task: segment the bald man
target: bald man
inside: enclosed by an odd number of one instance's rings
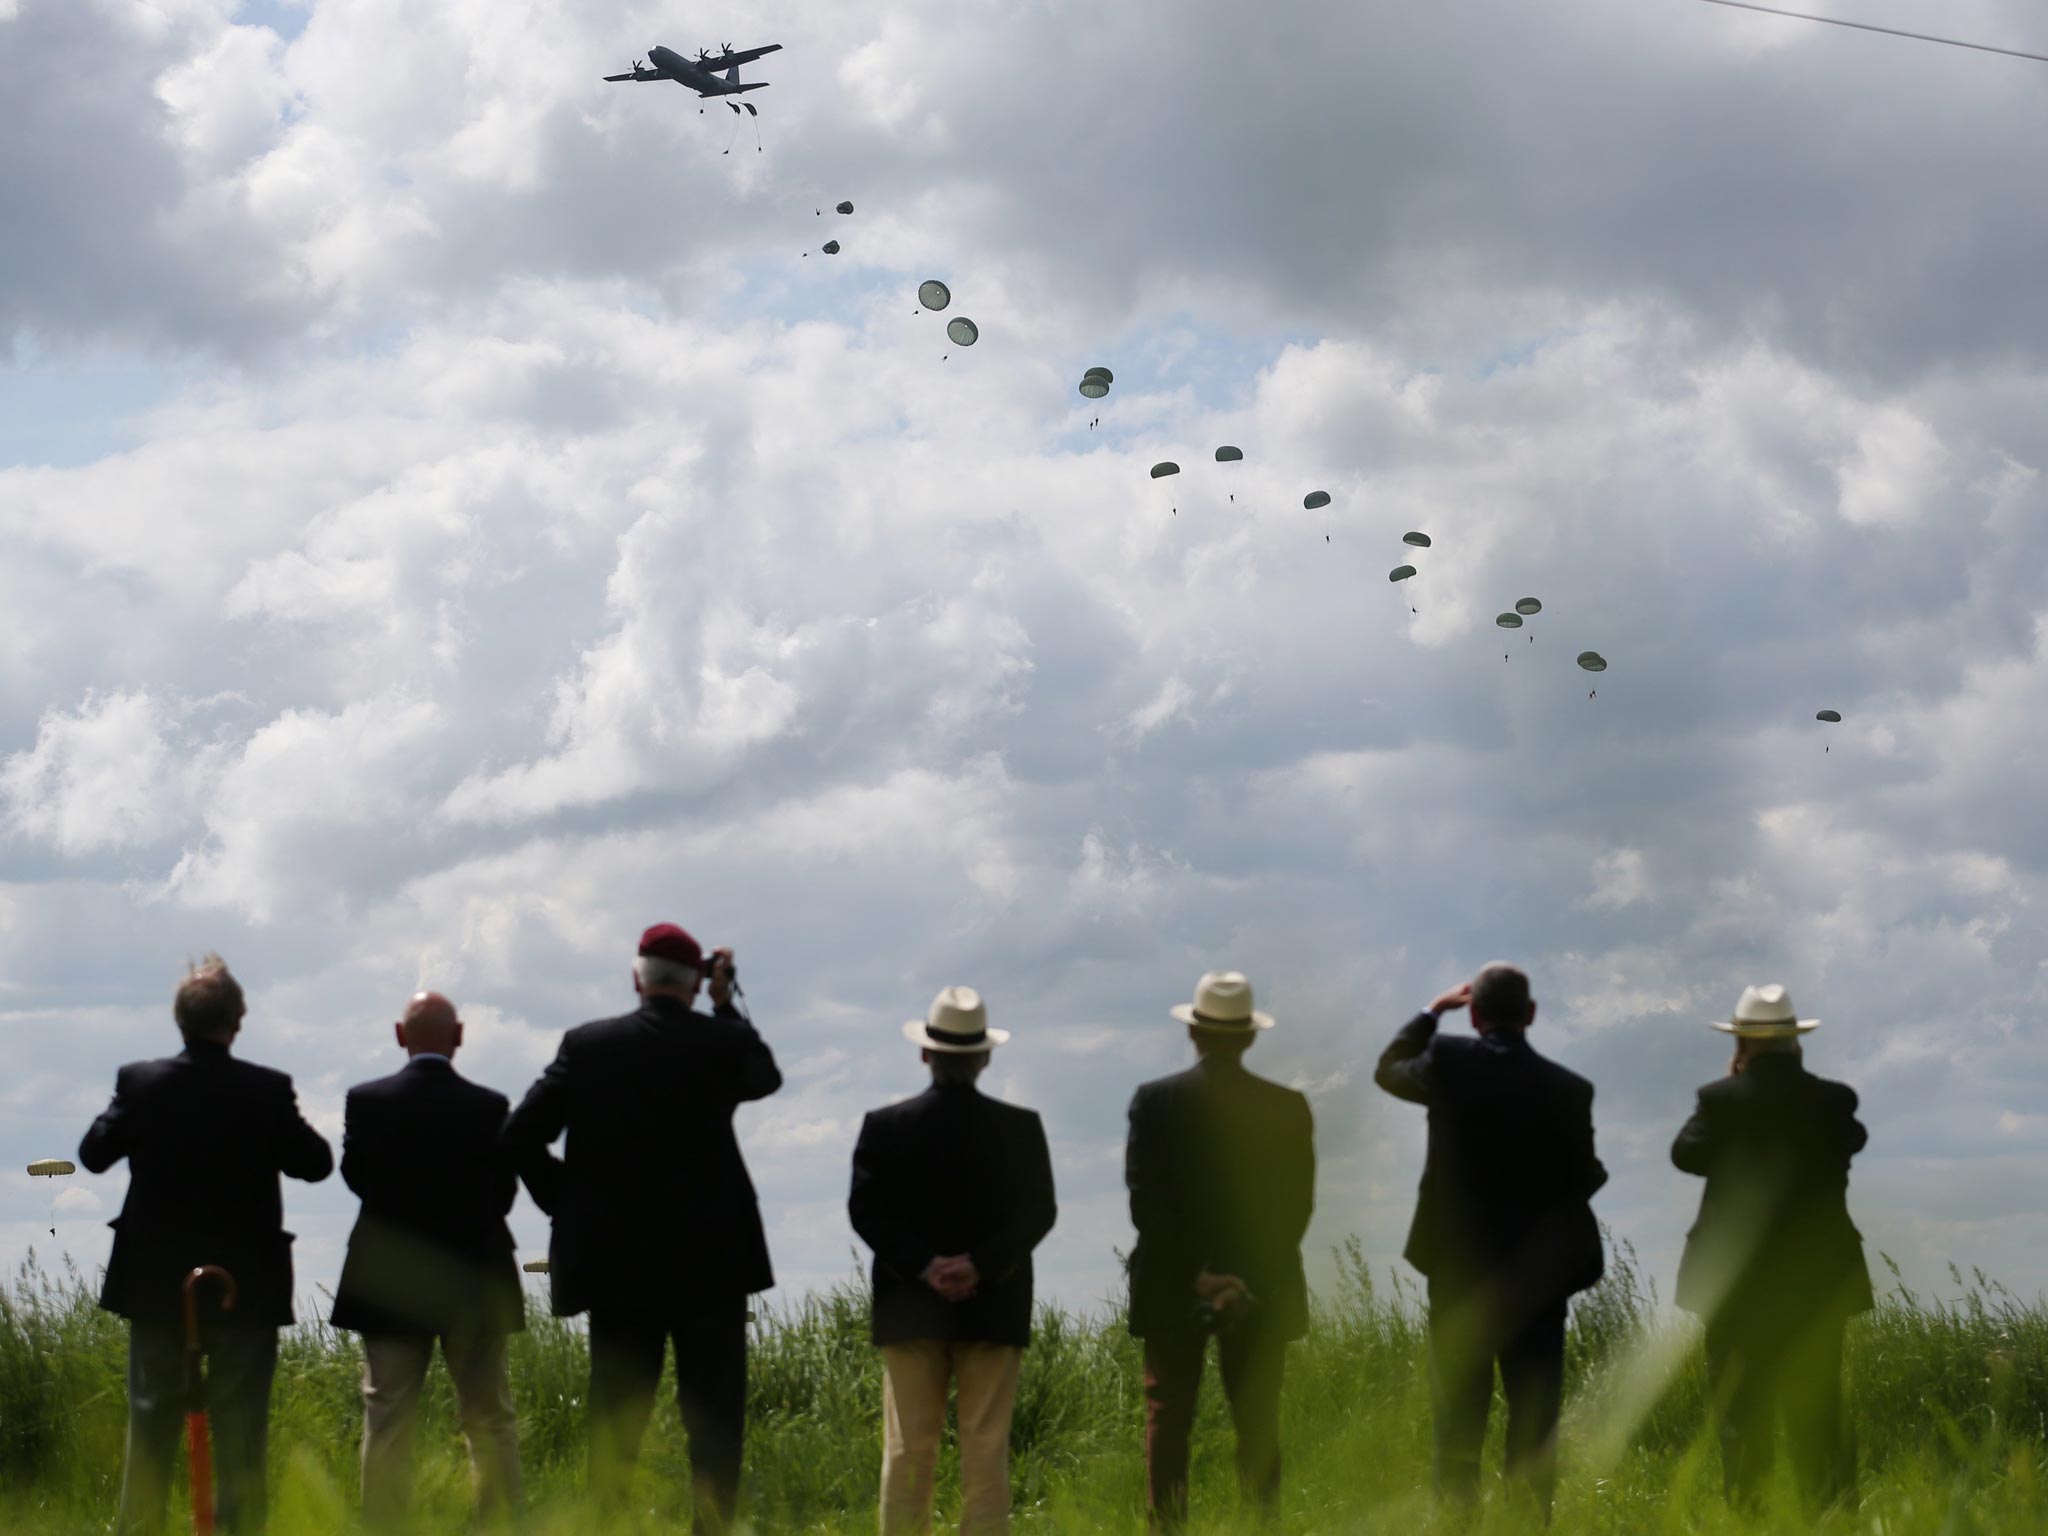
[[[363,1334],[365,1422],[361,1464],[364,1525],[373,1532],[404,1522],[410,1501],[413,1441],[420,1395],[437,1338],[453,1381],[467,1441],[480,1514],[491,1520],[515,1511],[521,1498],[516,1419],[508,1378],[507,1335],[524,1327],[523,1297],[506,1217],[516,1192],[516,1175],[499,1144],[507,1097],[462,1078],[452,1064],[465,1032],[452,1002],[427,991],[412,998],[393,1034],[409,1059],[403,1070],[352,1089],[347,1097],[341,1175],[362,1201],[335,1298],[332,1323]]]

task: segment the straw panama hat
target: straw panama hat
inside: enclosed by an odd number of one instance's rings
[[[927,1050],[945,1053],[974,1053],[987,1051],[1010,1040],[1009,1031],[988,1028],[986,1007],[978,992],[967,986],[948,986],[937,994],[924,1020],[909,1021],[902,1027],[906,1038]]]
[[[1731,1019],[1710,1021],[1714,1029],[1739,1036],[1758,1037],[1781,1037],[1806,1033],[1820,1026],[1820,1019],[1799,1019],[1785,987],[1779,984],[1746,986]]]
[[[1170,1009],[1171,1016],[1183,1023],[1224,1032],[1271,1029],[1275,1021],[1271,1016],[1254,1010],[1252,984],[1243,973],[1235,971],[1211,971],[1200,977],[1192,1004],[1177,1005]]]

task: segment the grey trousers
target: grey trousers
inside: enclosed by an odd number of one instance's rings
[[[411,1503],[413,1458],[420,1396],[437,1340],[431,1334],[364,1335],[364,1429],[361,1453],[362,1505],[365,1528],[379,1530],[403,1521]],[[469,1453],[478,1512],[488,1519],[516,1511],[521,1501],[521,1484],[516,1414],[509,1383],[507,1337],[503,1332],[442,1335],[441,1349],[452,1378]]]
[[[261,1531],[267,1517],[267,1439],[270,1396],[277,1355],[277,1331],[268,1327],[223,1327],[207,1333],[205,1398],[210,1425],[219,1529],[240,1536]],[[179,1452],[186,1412],[184,1335],[181,1326],[136,1321],[131,1325],[128,1373],[129,1415],[126,1454],[117,1529],[121,1536],[149,1536],[162,1528],[173,1467]]]

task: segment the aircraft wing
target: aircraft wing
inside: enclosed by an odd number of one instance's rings
[[[773,44],[727,53],[714,54],[702,61],[703,67],[711,71],[721,70],[754,61],[769,53],[781,50],[782,44]]]
[[[607,82],[652,81],[671,78],[666,71],[644,69],[621,74],[609,75],[601,78]]]

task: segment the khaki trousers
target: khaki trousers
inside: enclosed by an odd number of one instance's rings
[[[376,1531],[403,1521],[411,1503],[413,1454],[420,1395],[434,1350],[434,1335],[391,1334],[363,1336],[365,1425],[361,1452],[362,1506],[365,1528]],[[479,1512],[488,1519],[519,1508],[521,1494],[516,1413],[509,1385],[507,1337],[503,1332],[443,1335],[440,1345],[453,1382],[469,1452]]]
[[[949,1385],[956,1384],[963,1536],[1007,1532],[1010,1506],[1009,1437],[1023,1350],[1011,1345],[921,1340],[882,1346],[884,1369],[884,1443],[880,1519],[882,1536],[921,1536],[930,1531],[937,1455],[946,1422]]]

